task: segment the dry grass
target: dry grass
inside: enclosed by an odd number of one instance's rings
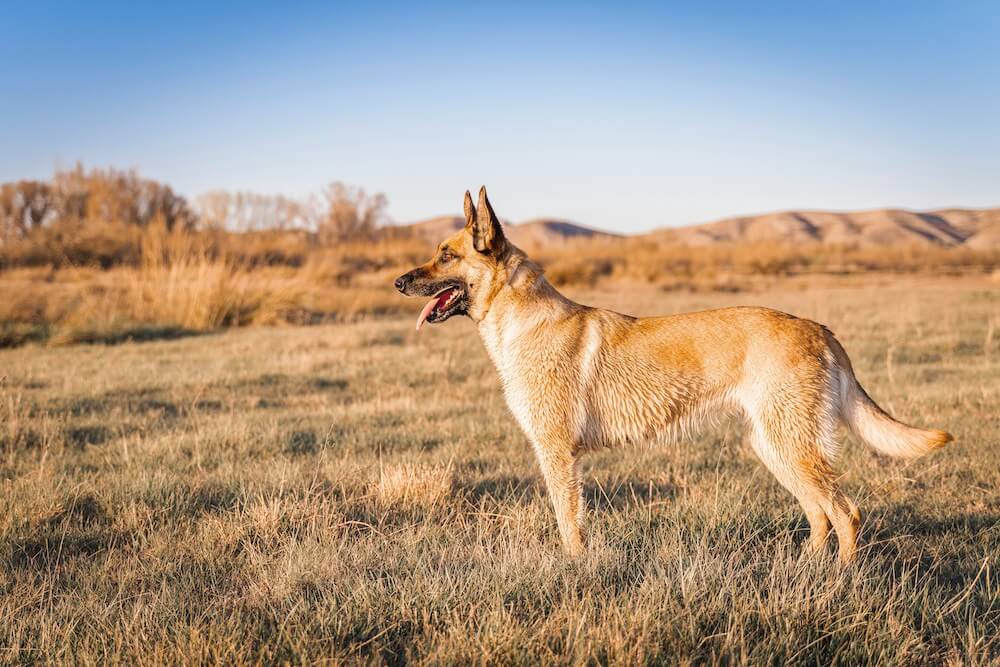
[[[363,315],[381,315],[398,312],[406,306],[385,289],[395,265],[386,273],[383,242],[343,244],[335,250],[313,254],[303,267],[259,266],[234,254],[218,253],[202,245],[196,236],[182,233],[165,234],[154,229],[144,232],[140,248],[142,260],[137,266],[121,266],[106,270],[29,268],[13,269],[0,273],[0,283],[11,298],[0,302],[0,347],[12,347],[33,341],[58,345],[83,342],[118,342],[131,339],[144,340],[217,330],[221,328],[350,319]],[[402,242],[390,242],[396,261],[416,260],[412,247]]]
[[[860,562],[850,569],[838,569],[832,553],[816,561],[799,558],[808,528],[795,503],[756,462],[737,423],[727,422],[668,448],[597,454],[584,467],[592,537],[587,557],[572,563],[561,556],[555,524],[530,448],[503,404],[497,379],[471,325],[459,320],[413,333],[410,321],[393,319],[310,327],[267,327],[140,344],[33,347],[0,351],[0,649],[3,663],[169,664],[214,662],[511,663],[995,664],[1000,658],[1000,475],[996,455],[1000,441],[1000,337],[995,332],[1000,296],[988,280],[880,278],[878,283],[826,285],[801,282],[753,294],[595,290],[585,300],[636,313],[665,313],[730,304],[760,303],[818,319],[838,332],[872,396],[903,419],[951,430],[959,441],[937,455],[908,465],[882,461],[853,442],[842,454],[843,484],[865,512]]]
[[[398,507],[430,510],[442,504],[452,490],[452,465],[450,461],[446,467],[407,463],[389,466],[380,470],[379,478],[374,488],[378,501],[388,508]]]
[[[55,345],[81,342],[117,342],[128,339],[144,339],[215,330],[222,327],[273,323],[283,320],[285,313],[300,307],[303,281],[295,277],[250,271],[222,260],[191,258],[185,262],[116,269],[104,272],[81,271],[74,276],[40,277],[8,276],[6,282],[14,297],[0,306],[0,341],[7,347],[33,341],[46,341]]]
[[[668,289],[682,289],[700,291],[738,291],[774,284],[790,276],[813,275],[844,275],[864,273],[940,275],[987,275],[1000,266],[1000,250],[975,250],[961,247],[947,248],[924,245],[907,245],[860,247],[818,244],[728,243],[691,247],[673,242],[669,234],[576,242],[564,249],[532,248],[529,253],[546,265],[549,278],[559,285],[596,285],[626,282],[649,284]]]
[[[58,344],[147,340],[242,326],[313,323],[397,315],[414,309],[413,303],[399,300],[388,287],[395,276],[427,260],[433,251],[431,245],[391,229],[370,238],[319,246],[306,232],[275,230],[243,234],[175,229],[171,234],[154,224],[146,228],[96,224],[90,230],[113,248],[118,241],[128,248],[111,268],[75,267],[71,263],[0,270],[0,289],[10,297],[0,300],[0,348],[35,342]],[[822,245],[726,244],[693,248],[673,243],[667,234],[644,238],[576,240],[557,247],[526,248],[546,266],[550,279],[559,286],[608,287],[618,285],[650,286],[669,291],[730,293],[764,289],[803,277],[843,281],[854,275],[1000,275],[1000,251],[973,251],[965,248],[901,247],[864,249]],[[34,236],[0,247],[23,264],[34,255],[17,245],[39,242]],[[50,247],[40,257],[63,257]],[[44,240],[52,230],[41,229],[39,238]],[[7,265],[18,264],[8,256]]]

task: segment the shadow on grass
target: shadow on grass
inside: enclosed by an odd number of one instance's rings
[[[43,344],[52,342],[56,338],[56,344],[64,345],[79,344],[93,344],[116,345],[129,342],[148,342],[160,340],[168,340],[208,334],[213,332],[198,331],[178,326],[142,325],[127,327],[113,331],[91,330],[80,330],[61,336],[48,325],[40,325],[8,322],[0,324],[0,349],[19,347],[30,343]]]
[[[861,547],[866,559],[874,562],[886,574],[897,578],[911,575],[914,570],[924,573],[932,573],[938,585],[956,593],[968,588],[981,573],[984,561],[1000,547],[1000,511],[991,510],[941,516],[922,516],[910,506],[898,506],[879,516],[874,526],[863,527]],[[1000,580],[1000,576],[989,572],[985,575]]]
[[[117,408],[121,408],[126,412],[135,414],[160,413],[166,417],[177,417],[180,411],[180,406],[174,402],[166,400],[162,397],[164,390],[158,387],[142,387],[133,389],[121,389],[108,391],[95,396],[74,397],[68,400],[53,401],[48,408],[50,413],[59,414],[67,413],[75,417],[107,413]]]
[[[604,480],[593,478],[584,485],[584,497],[591,511],[607,511],[646,506],[652,503],[673,500],[677,495],[677,486],[671,483],[655,482],[630,477]]]
[[[64,437],[68,445],[78,449],[83,449],[89,445],[99,445],[104,443],[109,440],[112,436],[111,430],[103,426],[97,425],[87,425],[69,427],[64,430]]]
[[[943,515],[927,515],[909,504],[898,504],[877,515],[874,527],[866,526],[872,533],[870,538],[873,542],[880,539],[891,540],[894,535],[905,535],[919,542],[926,542],[929,538],[944,537],[960,540],[963,545],[969,548],[996,546],[1000,543],[1000,508]]]
[[[256,406],[260,408],[280,408],[286,406],[289,398],[322,394],[338,404],[345,405],[352,403],[354,399],[350,391],[349,382],[344,378],[319,375],[288,375],[280,373],[267,373],[253,378],[245,378],[227,382],[221,381],[210,386],[212,390],[228,395],[251,395],[256,397]]]
[[[289,436],[285,448],[285,452],[294,456],[301,456],[315,454],[319,448],[319,440],[313,431],[295,430]]]
[[[103,552],[110,551],[120,540],[120,536],[112,531],[98,528],[79,531],[61,532],[48,532],[42,535],[8,541],[8,565],[15,569],[39,572],[49,571],[72,560],[92,558]]]
[[[499,503],[515,503],[534,493],[546,493],[541,481],[529,476],[520,476],[501,474],[473,479],[462,479],[460,475],[455,485],[456,493],[467,500],[470,504],[478,506],[484,501],[493,501]]]
[[[71,560],[91,557],[114,548],[122,535],[111,529],[113,518],[107,506],[94,494],[86,491],[74,490],[62,498],[61,502],[48,515],[33,518],[23,526],[23,534],[0,543],[0,559],[14,569],[29,571],[48,571]]]
[[[48,339],[50,335],[50,330],[48,326],[15,322],[5,322],[0,325],[0,349],[7,348],[13,348],[32,343],[42,343]]]
[[[668,483],[652,483],[635,478],[600,480],[592,479],[583,485],[584,499],[590,511],[620,510],[662,501],[675,499],[677,493],[676,485]],[[460,480],[456,486],[461,495],[474,504],[484,499],[506,502],[516,501],[528,495],[547,495],[547,488],[544,481],[540,476],[491,475],[471,480]]]
[[[74,343],[81,343],[115,345],[130,342],[148,342],[160,340],[172,340],[187,337],[204,335],[211,332],[198,331],[178,326],[167,326],[141,325],[108,332],[96,331],[83,331],[75,334],[65,342]]]

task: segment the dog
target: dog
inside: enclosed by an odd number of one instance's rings
[[[475,208],[468,190],[464,199],[465,227],[440,244],[433,259],[396,279],[395,287],[406,296],[431,296],[415,324],[440,323],[462,314],[477,324],[482,341],[499,374],[508,406],[534,449],[550,495],[564,549],[573,557],[584,551],[584,508],[580,470],[581,456],[590,450],[647,442],[684,432],[701,418],[728,408],[742,413],[748,423],[752,448],[766,467],[801,504],[810,526],[807,551],[821,552],[832,525],[841,562],[855,560],[861,513],[841,489],[832,466],[839,448],[835,430],[840,421],[877,452],[893,457],[915,458],[944,446],[953,436],[941,430],[923,430],[896,421],[873,401],[856,379],[848,354],[829,329],[815,322],[764,307],[738,307],[661,317],[638,318],[575,303],[560,293],[546,279],[540,266],[507,240],[483,186]]]

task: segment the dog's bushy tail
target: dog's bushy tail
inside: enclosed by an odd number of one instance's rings
[[[840,375],[838,398],[840,414],[843,421],[864,443],[881,453],[895,458],[914,459],[940,448],[954,438],[944,430],[915,428],[896,420],[882,409],[867,393],[856,379],[849,359],[839,342],[830,334],[829,339],[836,358],[837,371]]]
[[[878,406],[850,373],[845,379],[846,389],[843,401],[840,406],[843,420],[862,441],[881,453],[892,457],[908,459],[916,458],[935,450],[953,440],[952,436],[945,431],[934,429],[926,430],[913,427],[896,420]]]

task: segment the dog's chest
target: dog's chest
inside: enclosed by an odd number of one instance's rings
[[[552,404],[560,394],[564,379],[550,367],[547,341],[539,340],[536,332],[526,331],[516,322],[506,327],[481,327],[481,333],[486,349],[498,372],[509,409],[529,439],[535,440],[547,426],[547,422],[557,418],[559,410]]]

